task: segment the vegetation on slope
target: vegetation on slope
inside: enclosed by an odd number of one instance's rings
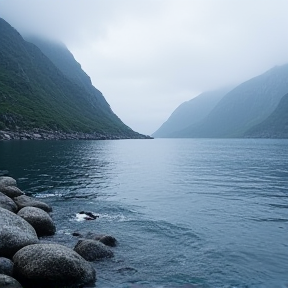
[[[0,109],[0,129],[8,129],[12,130],[40,128],[50,130],[59,130],[67,132],[78,132],[123,135],[134,137],[140,134],[133,131],[120,121],[120,120],[112,111],[107,103],[105,110],[103,107],[106,101],[98,97],[87,92],[87,90],[72,79],[68,79],[59,68],[54,65],[50,59],[43,54],[39,48],[23,39],[19,33],[0,17],[0,100],[1,104]]]

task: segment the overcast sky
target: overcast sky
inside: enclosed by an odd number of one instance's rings
[[[129,126],[140,133],[151,134],[160,127],[180,104],[191,99],[204,91],[216,89],[227,85],[240,83],[262,73],[276,65],[288,63],[288,0],[24,0],[0,0],[0,16],[22,33],[30,32],[63,41],[86,73],[90,76],[94,86],[101,91],[115,113]]]

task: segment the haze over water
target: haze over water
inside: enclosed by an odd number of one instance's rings
[[[18,186],[28,194],[44,198],[54,209],[52,215],[57,227],[57,233],[54,239],[49,238],[45,241],[58,241],[72,248],[78,240],[70,234],[76,230],[84,234],[89,231],[111,234],[118,239],[119,245],[113,249],[115,256],[111,259],[100,261],[94,263],[97,273],[96,288],[117,287],[190,287],[194,286],[206,288],[227,287],[243,287],[283,288],[288,286],[288,140],[218,139],[156,139],[150,140],[92,141],[20,141],[0,142],[0,168],[9,170],[11,176],[18,180]],[[96,212],[100,217],[94,221],[77,221],[75,214],[82,210]]]

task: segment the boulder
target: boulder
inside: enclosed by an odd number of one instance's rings
[[[55,224],[47,212],[39,208],[33,207],[25,207],[18,211],[17,215],[21,217],[27,221],[29,223],[30,223],[35,230],[38,236],[38,237],[43,236],[47,236],[54,235],[56,230]]]
[[[62,245],[56,244],[38,244],[34,245],[30,245],[19,250],[13,257],[14,265],[14,274],[16,279],[29,287],[29,285],[35,285],[32,287],[81,287],[86,284],[95,282],[96,278],[96,273],[92,265],[71,249]]]
[[[9,259],[8,258],[0,257],[0,274],[4,274],[10,276],[12,276],[13,272],[13,267],[14,263]]]
[[[19,282],[13,278],[7,275],[1,274],[0,275],[0,287],[3,288],[23,288]]]
[[[14,201],[10,198],[1,192],[0,193],[0,207],[8,210],[15,213],[17,212],[18,208]]]
[[[34,198],[24,195],[20,195],[22,196],[15,197],[14,200],[17,205],[19,209],[26,207],[34,207],[39,208],[47,212],[51,212],[52,211],[52,207],[45,203],[41,201],[35,200]]]
[[[0,192],[2,188],[8,186],[17,186],[17,183],[15,179],[11,177],[7,176],[0,176]]]
[[[35,230],[29,223],[19,216],[5,209],[1,208],[0,209],[0,256],[6,257],[10,258],[20,249],[28,245],[40,242],[35,231]]]
[[[101,234],[97,234],[90,232],[88,232],[85,237],[86,239],[90,239],[99,241],[104,244],[111,247],[115,247],[117,244],[117,239],[110,235]]]
[[[11,198],[13,198],[19,196],[26,194],[25,193],[21,191],[18,187],[14,186],[4,186],[6,187],[2,187],[0,190],[2,193]]]
[[[112,251],[106,247],[103,243],[100,242],[95,240],[85,239],[80,239],[74,248],[74,250],[86,260],[89,261],[93,261],[98,260],[104,258],[109,258],[114,256]]]

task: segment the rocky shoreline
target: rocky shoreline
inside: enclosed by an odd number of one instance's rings
[[[57,131],[35,128],[31,130],[21,130],[17,131],[7,130],[0,130],[0,140],[108,140],[131,139],[152,139],[154,138],[147,135],[144,135],[131,131],[131,133],[125,133],[113,134],[107,133],[103,134],[99,133],[91,133],[75,132],[69,133],[61,131]]]
[[[90,232],[84,236],[76,232],[71,235],[79,237],[74,249],[52,241],[57,228],[49,213],[53,210],[51,206],[43,202],[28,196],[18,188],[16,180],[8,176],[7,170],[0,171],[0,287],[24,288],[66,288],[95,287],[96,276],[96,272],[91,262],[101,259],[113,257],[114,254],[110,247],[116,246],[117,240],[111,235],[101,235]],[[90,212],[82,211],[78,214],[84,216],[86,220],[95,220],[97,216]],[[53,237],[48,241],[45,242],[45,236]]]

